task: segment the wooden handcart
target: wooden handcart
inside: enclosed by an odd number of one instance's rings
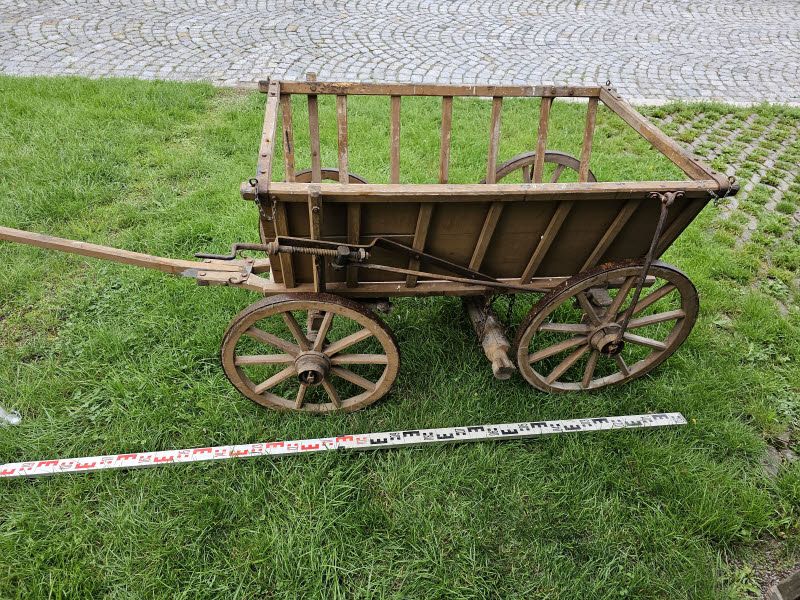
[[[508,378],[517,368],[527,383],[547,392],[594,390],[642,376],[669,357],[687,337],[698,315],[698,297],[692,282],[677,269],[657,260],[711,199],[737,193],[735,182],[707,167],[640,115],[610,87],[548,87],[335,83],[310,81],[263,81],[259,87],[266,95],[266,108],[256,176],[241,185],[241,196],[256,203],[260,216],[260,244],[234,244],[229,255],[197,255],[203,262],[168,259],[0,227],[0,239],[133,264],[195,278],[198,283],[242,287],[267,296],[236,315],[225,332],[221,349],[222,365],[232,384],[245,396],[265,407],[316,412],[358,410],[388,392],[399,371],[400,353],[394,335],[372,308],[387,309],[393,296],[463,296],[467,314],[498,379]],[[589,166],[599,103],[610,109],[687,175],[684,181],[598,182]],[[355,95],[388,96],[390,127],[390,183],[373,185],[350,171],[348,153],[348,98]],[[441,97],[439,181],[428,184],[400,184],[400,106],[403,96]],[[485,181],[459,186],[448,182],[453,103],[460,97],[491,97]],[[503,99],[510,97],[539,98],[537,147],[498,165]],[[547,148],[550,114],[555,98],[588,99],[581,153],[576,157]],[[338,130],[338,165],[321,165],[318,95],[335,95]],[[512,343],[490,303],[494,297],[522,293],[542,295],[518,326]],[[296,169],[291,97],[307,97],[311,169]],[[284,180],[271,180],[277,145],[283,146]],[[262,258],[240,256],[241,250],[265,254]],[[574,183],[558,182],[572,170]],[[521,183],[501,182],[513,173]]]

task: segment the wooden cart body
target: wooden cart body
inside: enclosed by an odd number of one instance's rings
[[[712,198],[732,193],[732,182],[712,170],[655,127],[608,87],[463,86],[263,81],[260,89],[268,96],[256,178],[241,185],[245,199],[258,199],[261,206],[261,232],[264,243],[281,235],[349,244],[367,244],[376,238],[385,238],[503,281],[540,290],[550,289],[570,276],[606,262],[645,256],[661,208],[653,192],[682,192],[675,201],[656,247],[656,257],[661,255]],[[347,268],[347,272],[325,269],[324,282],[316,281],[312,256],[282,255],[273,265],[273,283],[280,292],[328,291],[348,297],[484,294],[487,290],[479,285]],[[588,177],[598,103],[612,110],[688,176],[685,181],[589,182]],[[389,96],[391,183],[382,184],[352,182],[348,167],[347,100],[352,94]],[[431,184],[400,184],[400,107],[403,96],[438,96],[442,104],[439,181]],[[457,97],[492,97],[491,121],[487,124],[488,148],[485,182],[462,185],[448,184],[452,106]],[[536,156],[543,157],[532,165],[529,183],[512,184],[494,183],[497,172],[502,106],[504,97],[541,98]],[[546,183],[542,179],[551,108],[556,98],[588,98],[582,150],[577,160],[577,183]],[[336,97],[338,126],[338,172],[320,164],[318,95],[329,94]],[[290,98],[297,94],[307,96],[312,165],[298,182]],[[371,262],[413,270],[427,270],[423,260],[377,248]],[[283,144],[285,180],[271,181],[276,145]],[[432,265],[429,272],[446,272]],[[338,182],[323,181],[337,176]]]

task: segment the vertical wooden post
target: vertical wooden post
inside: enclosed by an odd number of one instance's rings
[[[553,101],[553,97],[542,97],[541,101],[539,121],[537,136],[537,144],[533,175],[533,183],[541,183],[542,179],[545,155],[547,146],[547,142],[550,112]]]
[[[453,100],[453,96],[442,96],[442,118],[440,136],[440,154],[439,177],[439,183],[447,183],[449,178],[449,168],[451,140],[452,112]]]
[[[310,94],[307,96],[308,104],[308,110],[312,174],[312,182],[321,182],[320,136],[319,131],[318,99],[316,94]],[[307,81],[312,82],[316,82],[316,75],[313,73],[307,73]]]
[[[348,127],[347,100],[347,95],[336,95],[336,103],[338,134],[338,155],[339,183],[349,183]],[[349,244],[358,244],[360,240],[361,203],[352,202],[347,204],[347,240]],[[346,286],[355,288],[358,284],[358,269],[352,266],[348,266],[346,272]]]
[[[321,239],[322,214],[322,202],[319,185],[309,185],[308,203],[310,234],[311,240],[317,240]],[[321,256],[312,256],[314,283],[314,288],[315,292],[325,292],[325,262]]]
[[[397,184],[400,180],[400,119],[401,97],[394,95],[391,98],[391,115],[390,138],[390,163],[391,167],[390,178],[390,183]]]
[[[579,167],[578,182],[584,182],[588,181],[589,165],[590,161],[595,127],[598,102],[598,97],[590,97],[588,103],[585,127]]]
[[[291,108],[291,96],[287,94],[281,94],[280,99],[283,128],[283,141],[285,176],[284,178],[286,182],[295,182],[295,165],[293,135],[292,115]]]
[[[496,183],[497,157],[498,159],[501,122],[502,97],[494,97],[492,103],[489,143],[487,157],[487,166],[486,183],[491,184]]]
[[[348,183],[349,179],[348,150],[348,133],[347,110],[347,95],[336,95],[336,104],[338,131],[338,157],[339,183]]]

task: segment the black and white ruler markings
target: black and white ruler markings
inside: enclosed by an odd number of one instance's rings
[[[557,434],[686,425],[686,420],[681,413],[656,413],[650,414],[578,419],[437,428],[347,435],[333,437],[185,449],[148,452],[140,452],[76,458],[40,460],[0,465],[0,478],[32,477],[65,473],[76,473],[115,469],[126,469],[263,456],[283,456],[333,451],[383,449],[432,444],[532,438]]]

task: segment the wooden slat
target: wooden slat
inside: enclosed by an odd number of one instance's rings
[[[257,163],[257,175],[260,189],[266,190],[272,174],[272,164],[274,156],[274,141],[277,125],[277,117],[280,98],[280,87],[277,81],[269,84],[269,86],[264,119]]]
[[[289,254],[281,253],[279,259],[283,281],[286,288],[293,288],[296,284],[294,273],[293,255]],[[285,202],[277,201],[275,208],[275,213],[274,228],[276,236],[284,236],[289,235],[287,212]]]
[[[412,247],[416,250],[420,251],[424,251],[426,241],[434,205],[431,203],[422,203],[419,210]],[[406,275],[406,287],[416,287],[418,278],[414,275]],[[408,269],[413,270],[419,270],[420,264],[419,260],[412,258],[409,261]]]
[[[540,96],[563,97],[586,97],[597,96],[601,89],[597,86],[530,86],[454,85],[428,84],[332,82],[308,82],[282,81],[281,85],[287,93],[298,94],[368,95],[429,96],[462,96],[485,97],[503,96],[508,97],[535,97]],[[263,81],[258,84],[261,91],[266,91],[267,83]]]
[[[308,106],[309,132],[312,172],[312,182],[321,182],[321,177],[320,137],[319,128],[318,99],[316,95],[311,94],[307,96]],[[310,72],[307,76],[307,81],[312,82],[316,80],[316,75]]]
[[[308,204],[308,210],[310,233],[311,240],[317,240],[321,239],[322,208],[322,202],[319,185],[309,187]],[[324,292],[326,283],[325,280],[325,262],[322,256],[312,256],[314,287],[315,292]]]
[[[447,183],[449,178],[449,168],[451,144],[452,111],[453,101],[453,96],[444,96],[442,99],[442,117],[440,133],[440,150],[439,173],[439,183]]]
[[[287,94],[280,94],[280,100],[283,129],[283,141],[285,181],[290,182],[295,182],[295,163],[292,120],[291,101],[291,96]]]
[[[578,176],[578,182],[584,182],[588,181],[589,168],[597,111],[598,99],[593,97],[588,100],[586,121],[582,146]]]
[[[339,183],[348,183],[349,179],[348,148],[348,133],[347,110],[347,96],[341,95],[336,97],[336,104],[338,131],[338,157]]]
[[[581,272],[596,265],[610,245],[614,241],[630,218],[636,211],[643,200],[630,200],[623,206],[590,255],[582,266]]]
[[[707,191],[716,189],[717,183],[713,180],[698,181],[663,181],[542,184],[534,186],[526,184],[406,184],[391,185],[383,184],[345,184],[333,183],[325,185],[325,202],[375,201],[404,203],[429,201],[439,203],[484,202],[552,201],[554,196],[566,200],[596,200],[646,198],[649,192],[684,191],[687,198],[698,198],[711,199]],[[270,195],[279,199],[295,202],[306,202],[309,184],[297,183],[273,182],[270,187]],[[252,189],[247,193],[247,182],[242,187],[243,196],[252,200]]]
[[[490,206],[485,219],[477,242],[468,267],[473,270],[479,270],[503,210],[503,203],[499,202],[493,202]]]
[[[496,182],[497,158],[498,158],[501,126],[502,97],[494,97],[492,102],[489,141],[487,156],[487,164],[486,183],[492,184]]]
[[[391,96],[391,117],[390,140],[390,183],[395,184],[399,183],[400,179],[400,120],[401,98],[398,94]]]
[[[717,175],[710,167],[702,164],[699,160],[647,120],[630,105],[615,94],[604,88],[600,89],[600,100],[634,129],[655,148],[667,157],[687,175],[692,178],[698,180],[713,178]],[[725,185],[729,185],[726,180]]]
[[[345,282],[328,282],[326,288],[328,292],[356,298],[394,297],[411,296],[416,297],[437,296],[458,296],[483,295],[495,290],[484,286],[446,281],[420,280],[415,288],[409,288],[404,285],[404,280],[383,282],[361,282],[357,288],[347,288]],[[240,287],[264,294],[279,294],[285,291],[283,284],[274,282],[251,275]],[[565,281],[568,277],[547,277],[545,278],[535,278],[526,286],[531,292],[549,290]],[[314,288],[313,283],[302,283],[293,288],[292,293],[313,292]],[[502,278],[498,281],[507,281],[517,285],[518,278]]]
[[[360,244],[361,213],[361,204],[356,202],[352,202],[347,204],[347,239],[349,244]],[[346,275],[347,287],[356,287],[358,284],[358,268],[351,265],[347,267]]]
[[[563,223],[573,206],[573,202],[568,201],[560,202],[539,242],[536,247],[518,283],[525,285],[530,281],[547,253]]]
[[[533,183],[541,183],[542,179],[549,125],[549,119],[553,98],[551,97],[543,97],[541,101],[538,130],[537,133],[537,145],[533,173]]]

